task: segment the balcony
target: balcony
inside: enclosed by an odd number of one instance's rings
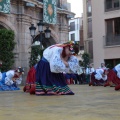
[[[108,35],[104,37],[105,39],[105,46],[109,46],[120,45],[120,34],[118,35]]]
[[[113,1],[115,0],[105,0],[105,12],[114,11],[115,10],[119,10],[120,9],[120,5],[119,0]]]

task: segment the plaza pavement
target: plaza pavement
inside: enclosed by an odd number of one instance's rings
[[[75,92],[75,96],[41,96],[29,95],[29,93],[25,93],[21,91],[1,92],[0,93],[0,120],[120,120],[120,91],[114,91],[114,87],[105,87],[107,88],[101,87],[90,87],[87,85],[70,85],[70,88]]]

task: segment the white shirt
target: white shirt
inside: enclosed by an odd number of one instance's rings
[[[50,60],[53,56],[53,55],[57,54],[61,54],[63,49],[62,47],[58,47],[54,45],[51,46],[45,49],[43,53],[43,57],[49,62],[50,62]]]
[[[115,66],[115,70],[117,71],[117,75],[119,79],[120,77],[120,64],[119,64]]]
[[[93,67],[91,68],[86,68],[86,74],[88,74],[88,75],[93,73],[95,71]]]
[[[77,73],[78,69],[80,69],[79,62],[78,64],[78,60],[75,56],[71,56],[68,61],[69,67],[66,67],[62,60],[61,59],[60,54],[61,54],[63,49],[62,47],[58,47],[54,45],[51,46],[44,50],[43,55],[44,58],[49,62],[50,66],[50,68],[51,72],[56,73],[63,73],[61,72],[70,73]]]
[[[107,76],[106,74],[103,78],[102,73],[103,75],[104,71],[103,69],[96,69],[95,72],[96,72],[95,77],[95,79],[100,80],[101,79],[105,81],[107,80]]]
[[[78,75],[81,75],[83,72],[82,68],[80,67],[77,72]]]
[[[99,67],[99,69],[101,69],[105,70],[106,69],[105,65],[104,67]]]
[[[15,73],[15,71],[14,70],[10,70],[6,72],[5,83],[7,85],[12,85],[14,83],[12,79],[14,77]],[[21,84],[22,78],[18,78],[16,81],[16,84]]]

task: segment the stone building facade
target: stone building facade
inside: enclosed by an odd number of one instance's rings
[[[16,54],[15,58],[15,62],[14,67],[21,66],[25,68],[26,72],[26,74],[29,68],[29,58],[30,54],[29,53],[31,50],[31,41],[32,39],[30,35],[29,27],[33,24],[37,27],[37,23],[41,20],[43,19],[43,0],[11,0],[11,10],[10,14],[8,14],[0,13],[0,28],[4,28],[13,30],[15,33],[15,38],[16,46],[14,51]],[[48,39],[48,45],[55,44],[53,43],[58,43],[68,41],[68,21],[70,18],[70,16],[74,16],[74,13],[71,12],[67,10],[67,0],[57,0],[57,24],[53,25],[49,25],[51,32],[51,37],[52,38]],[[28,6],[27,3],[31,3],[35,6]],[[37,35],[39,34],[38,32]]]

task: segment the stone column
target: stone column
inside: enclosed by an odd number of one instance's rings
[[[25,75],[23,77],[23,84],[24,84],[26,79],[27,73],[29,69],[29,60],[30,56],[29,52],[31,51],[31,38],[29,28],[31,24],[31,16],[30,16],[26,14],[25,14],[24,10],[25,12],[25,6],[24,8],[23,3],[20,3],[18,7],[17,23],[17,42],[16,49],[17,49],[16,51],[18,55],[18,57],[16,59],[15,66],[17,67],[19,66],[24,67],[25,71]]]
[[[59,33],[60,42],[67,42],[69,39],[68,28],[67,19],[66,21],[67,17],[66,19],[65,14],[62,14],[60,18],[60,22],[59,29],[60,35]]]

